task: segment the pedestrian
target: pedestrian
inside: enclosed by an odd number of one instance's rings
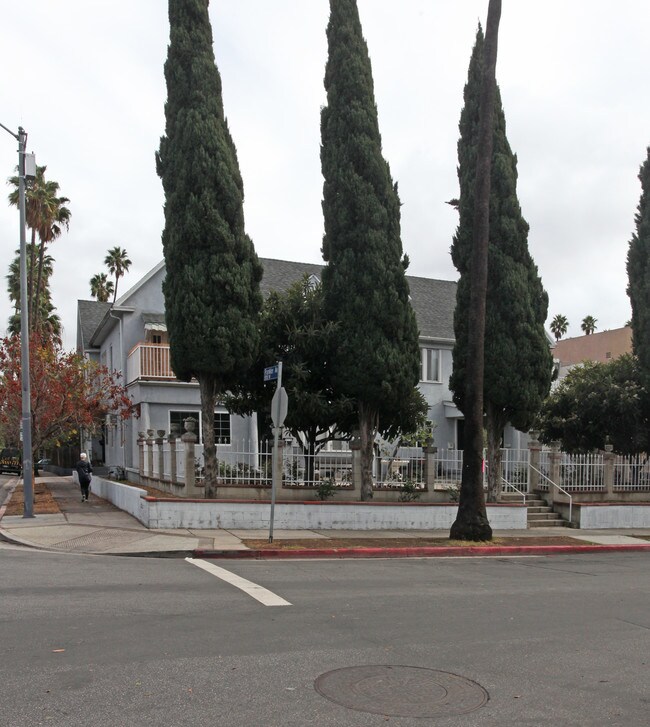
[[[89,489],[91,481],[92,467],[90,463],[87,459],[87,454],[83,451],[80,455],[80,460],[75,466],[81,490],[81,502],[88,501]]]

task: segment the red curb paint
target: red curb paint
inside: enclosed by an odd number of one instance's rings
[[[592,553],[597,552],[638,552],[650,549],[649,545],[633,544],[605,545],[507,546],[443,547],[395,548],[334,548],[286,550],[211,551],[198,549],[193,551],[193,558],[214,559],[218,558],[237,559],[279,559],[302,558],[383,558],[418,557],[459,557],[530,555],[543,555]]]

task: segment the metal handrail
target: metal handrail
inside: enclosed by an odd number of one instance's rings
[[[510,488],[511,488],[517,493],[522,496],[523,502],[525,505],[526,501],[526,493],[525,493],[520,490],[515,486],[508,482],[505,477],[501,476],[502,481]]]
[[[569,492],[565,490],[559,485],[553,481],[546,475],[534,466],[529,463],[529,467],[538,473],[552,485],[556,487],[559,491],[566,495],[569,499],[569,524],[572,525],[572,497]]]

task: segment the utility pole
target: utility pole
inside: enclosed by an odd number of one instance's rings
[[[24,501],[23,518],[33,518],[33,498],[34,494],[33,481],[30,375],[27,282],[26,243],[26,233],[25,190],[27,177],[34,178],[36,173],[34,154],[26,155],[27,133],[21,126],[16,134],[2,124],[2,128],[14,137],[19,143],[19,160],[18,167],[19,189],[20,245],[21,328],[21,380],[22,402],[22,466]]]

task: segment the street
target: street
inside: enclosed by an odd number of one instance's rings
[[[568,726],[648,724],[648,657],[650,641],[649,564],[646,554],[609,554],[524,558],[208,562],[263,589],[291,605],[265,605],[238,586],[181,559],[153,559],[44,553],[5,546],[0,548],[0,684],[2,688],[2,724],[11,727],[55,726],[224,725],[235,727],[361,727],[384,724],[510,727],[554,724]],[[361,705],[372,691],[380,714],[348,708],[318,692],[313,683],[331,670],[392,665],[394,680],[359,671],[367,680],[350,684],[349,694],[333,694]],[[441,701],[438,686],[427,686],[428,675],[437,680],[440,672],[450,673],[460,693]],[[397,716],[411,708],[423,716]],[[473,706],[461,715],[464,697]],[[490,700],[477,707],[486,692]]]

